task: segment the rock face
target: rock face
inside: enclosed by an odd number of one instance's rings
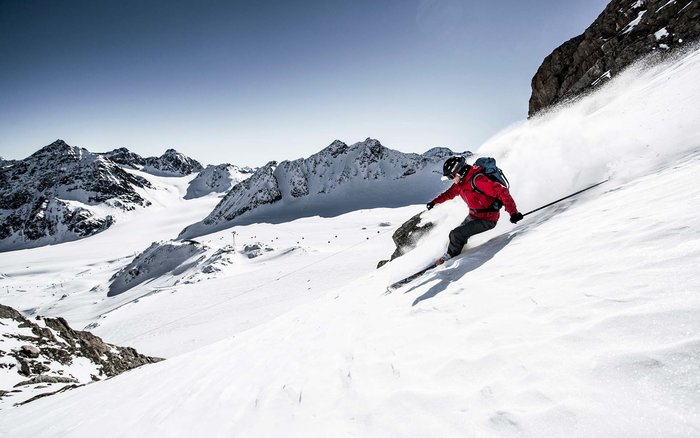
[[[698,39],[700,35],[700,2],[693,0],[613,0],[584,33],[568,41],[553,51],[544,61],[532,79],[532,93],[529,103],[529,116],[554,104],[579,96],[607,80],[632,63],[651,53],[667,53]]]
[[[146,164],[146,159],[135,153],[126,148],[122,147],[109,152],[99,154],[106,158],[120,165],[134,169],[139,169],[143,168]]]
[[[185,176],[203,170],[203,166],[197,161],[180,153],[173,149],[168,149],[161,157],[150,157],[145,159],[144,171],[155,175],[168,176]]]
[[[228,164],[223,164],[219,165],[209,165],[196,176],[190,183],[188,187],[185,199],[192,199],[205,196],[211,193],[226,193],[235,185],[251,176],[254,171],[248,167],[242,168]]]
[[[112,151],[98,154],[120,165],[155,175],[162,176],[185,176],[203,170],[203,166],[196,160],[178,152],[173,149],[168,149],[161,157],[152,157],[144,158],[126,148],[119,148]]]
[[[422,223],[422,216],[425,211],[417,214],[403,224],[396,230],[392,236],[392,238],[396,246],[396,248],[389,260],[383,260],[378,263],[378,268],[413,249],[417,246],[418,241],[429,231],[433,228],[434,224],[431,222]]]
[[[181,233],[180,237],[190,238],[235,224],[231,221],[261,220],[272,222],[316,215],[335,215],[363,208],[392,207],[424,202],[440,192],[443,184],[440,180],[442,162],[454,153],[446,148],[434,148],[422,155],[400,152],[384,147],[378,140],[368,139],[350,146],[337,140],[324,149],[308,158],[278,163],[273,161],[260,168],[249,178],[234,186],[211,213],[202,222],[190,226]]]
[[[98,337],[86,331],[74,331],[63,318],[37,318],[36,322],[28,320],[17,311],[7,306],[0,305],[0,372],[4,375],[2,382],[9,387],[0,388],[0,406],[8,407],[14,405],[26,403],[35,399],[88,383],[114,376],[131,369],[162,360],[140,354],[132,348],[120,347],[105,343]]]
[[[115,163],[81,148],[70,146],[60,139],[23,160],[17,160],[0,168],[0,251],[40,246],[46,244],[63,242],[91,236],[104,230],[114,223],[114,218],[93,208],[98,205],[121,210],[130,210],[151,204],[134,189],[152,186],[146,179],[128,173]]]

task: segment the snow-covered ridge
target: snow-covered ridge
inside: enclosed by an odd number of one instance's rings
[[[207,195],[211,193],[226,193],[234,186],[240,182],[251,176],[254,171],[248,167],[241,168],[237,166],[229,164],[222,164],[218,165],[209,165],[204,169],[200,171],[197,175],[190,183],[184,199],[191,199]]]
[[[273,161],[260,168],[249,178],[233,187],[209,216],[184,230],[180,237],[191,237],[224,228],[230,225],[259,220],[273,222],[314,215],[335,215],[354,210],[382,206],[398,206],[424,202],[438,192],[443,186],[438,173],[445,158],[453,154],[451,150],[444,148],[434,148],[424,154],[404,153],[384,147],[378,140],[368,138],[364,141],[349,145],[337,140],[319,152],[307,158],[278,163]]]
[[[149,205],[149,201],[143,198],[136,189],[150,187],[150,183],[144,178],[128,173],[112,161],[81,148],[70,146],[60,139],[24,159],[5,163],[0,169],[0,251],[12,249],[25,248],[68,241],[90,236],[106,229],[114,223],[111,211],[126,211]]]
[[[99,154],[121,165],[140,170],[158,176],[185,176],[203,170],[203,166],[196,160],[176,151],[175,149],[167,149],[164,154],[159,157],[150,157],[144,158],[126,148],[119,148],[109,152]]]

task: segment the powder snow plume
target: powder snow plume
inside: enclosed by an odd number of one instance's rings
[[[513,186],[512,190],[522,212],[608,178],[621,183],[665,165],[700,146],[700,108],[697,104],[700,100],[700,46],[696,46],[657,65],[642,59],[596,91],[573,103],[563,104],[537,116],[509,127],[484,143],[477,154],[497,157],[500,167],[504,169]]]

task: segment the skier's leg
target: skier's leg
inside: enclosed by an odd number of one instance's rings
[[[454,257],[460,253],[470,237],[474,235],[491,229],[496,226],[496,222],[485,221],[468,216],[462,224],[451,231],[449,235],[449,244],[447,253],[452,257]]]

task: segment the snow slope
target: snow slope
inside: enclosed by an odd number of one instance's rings
[[[612,188],[560,211],[532,219],[466,253],[445,269],[393,294],[384,296],[381,287],[393,277],[393,269],[380,270],[261,326],[209,346],[92,386],[3,413],[1,431],[11,436],[56,436],[70,431],[69,436],[120,436],[136,431],[145,436],[343,436],[692,436],[700,433],[700,366],[700,305],[697,260],[700,255],[699,216],[700,158],[696,156],[649,176]],[[667,186],[687,181],[690,191],[669,196]],[[650,212],[645,205],[664,199],[675,208]],[[571,232],[592,223],[599,225],[583,233]]]
[[[393,294],[385,294],[386,285],[422,266],[445,250],[447,232],[466,212],[459,199],[436,207],[429,215],[439,223],[419,248],[375,271],[371,263],[392,252],[389,232],[424,206],[358,211],[334,218],[306,218],[283,224],[253,224],[198,238],[199,244],[212,247],[260,240],[275,250],[254,259],[236,258],[222,275],[192,283],[167,284],[167,275],[90,306],[89,294],[76,290],[71,306],[41,308],[66,311],[70,319],[88,318],[100,306],[110,311],[97,321],[96,333],[112,343],[128,342],[144,353],[170,357],[166,361],[0,413],[0,435],[25,437],[58,436],[305,436],[700,436],[700,274],[696,266],[700,253],[700,115],[693,102],[700,100],[700,52],[695,51],[659,67],[632,69],[578,103],[510,128],[484,145],[479,152],[496,156],[508,175],[522,212],[610,176],[611,181],[578,197],[528,217],[515,227],[502,220],[498,228],[473,239],[463,255]],[[5,276],[0,285],[34,281],[37,285],[59,272],[57,258],[71,254],[63,244],[64,253],[20,251],[0,259]],[[29,276],[20,275],[19,263],[38,260],[45,253],[49,274],[34,268]],[[7,290],[12,301],[27,303],[47,301]],[[93,239],[110,237],[110,230]]]

